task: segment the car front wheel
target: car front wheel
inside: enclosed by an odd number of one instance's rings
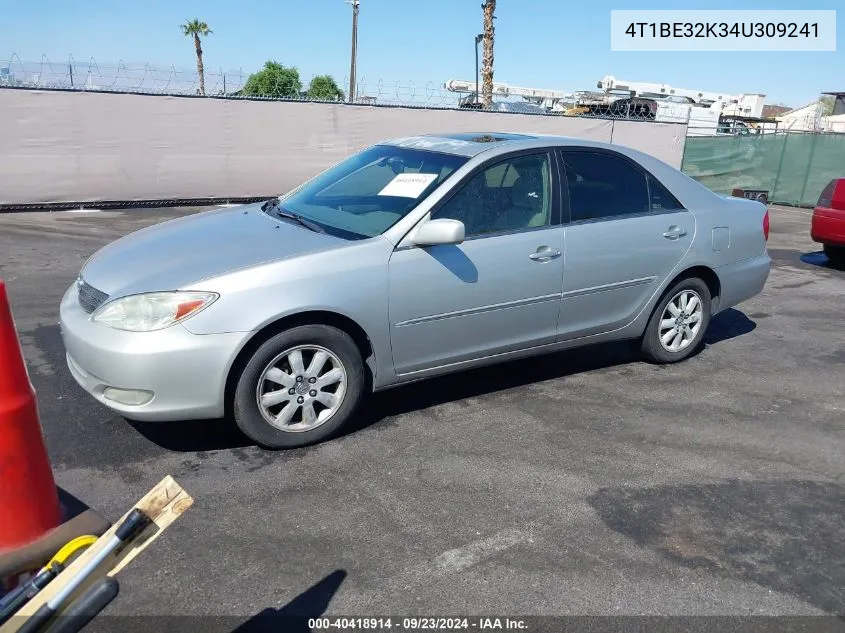
[[[641,350],[648,361],[662,364],[677,362],[685,359],[694,353],[701,343],[710,320],[711,306],[711,296],[708,286],[699,278],[688,278],[681,280],[666,292],[653,313],[641,342]]]
[[[293,328],[272,337],[261,345],[246,364],[238,381],[234,396],[234,419],[241,431],[258,444],[268,448],[293,448],[312,444],[328,438],[343,427],[357,410],[364,388],[364,366],[361,354],[352,338],[339,329],[323,325],[306,325]]]

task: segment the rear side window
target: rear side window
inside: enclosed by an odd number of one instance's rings
[[[653,176],[649,174],[647,177],[648,181],[651,200],[651,207],[652,211],[656,211],[679,210],[684,208],[682,204]]]
[[[601,219],[627,215],[649,213],[651,208],[648,185],[645,173],[632,165],[623,158],[609,154],[588,152],[562,152],[562,158],[568,189],[572,222]]]
[[[826,208],[831,208],[832,204],[832,199],[836,184],[837,184],[837,180],[832,180],[824,189],[820,195],[819,199],[816,206]]]

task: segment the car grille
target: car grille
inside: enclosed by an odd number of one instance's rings
[[[95,288],[86,282],[82,281],[78,286],[78,298],[80,306],[89,314],[93,312],[105,302],[109,298],[107,294]]]

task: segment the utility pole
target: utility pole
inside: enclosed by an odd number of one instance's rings
[[[483,40],[484,34],[479,34],[475,36],[475,62],[476,82],[475,101],[476,105],[480,104],[480,82],[479,59],[479,54],[478,47],[479,43]]]
[[[351,4],[353,8],[352,35],[351,52],[351,63],[350,74],[349,95],[348,99],[351,104],[355,99],[355,94],[357,51],[357,26],[360,0],[346,0],[346,4]]]

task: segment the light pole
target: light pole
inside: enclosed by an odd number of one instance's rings
[[[475,102],[477,106],[479,104],[480,94],[480,82],[479,59],[478,45],[483,39],[483,34],[479,34],[475,36],[475,61],[476,81]]]
[[[357,26],[360,0],[345,0],[347,4],[351,4],[353,8],[352,37],[351,50],[351,64],[350,73],[349,96],[349,103],[354,102],[355,96],[356,70],[357,46]]]

